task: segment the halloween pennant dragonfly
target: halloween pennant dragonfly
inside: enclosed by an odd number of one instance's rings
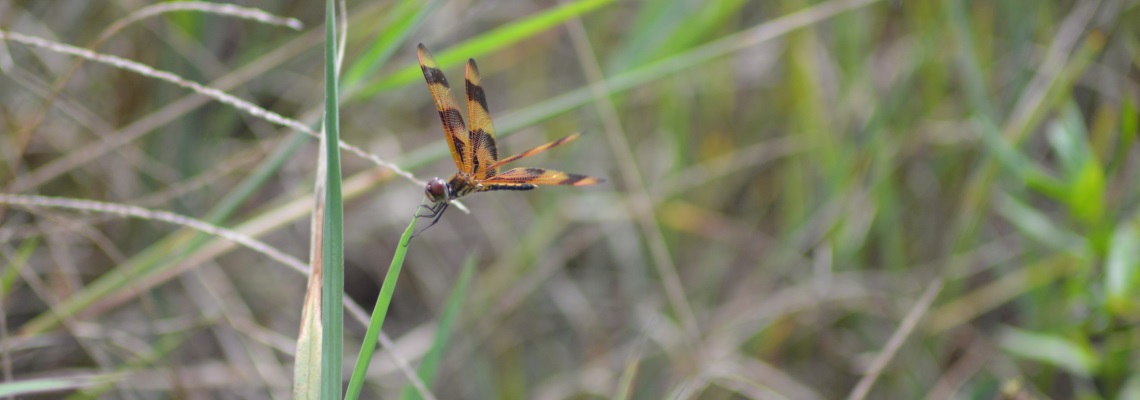
[[[435,177],[426,184],[425,193],[431,205],[420,205],[429,212],[416,217],[433,218],[432,222],[420,232],[429,228],[439,220],[451,201],[472,193],[501,190],[529,190],[545,185],[585,186],[604,182],[599,178],[540,168],[515,168],[500,172],[500,167],[510,162],[535,155],[578,138],[579,134],[574,134],[503,159],[498,157],[493,123],[488,111],[485,93],[481,85],[478,67],[473,59],[468,60],[466,68],[466,95],[470,130],[466,129],[447,80],[437,63],[423,44],[418,44],[418,58],[423,74],[438,111],[450,151],[458,170],[448,181]]]

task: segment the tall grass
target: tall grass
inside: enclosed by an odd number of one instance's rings
[[[323,367],[324,397],[339,397],[343,378],[358,398],[994,398],[1132,398],[1140,396],[1136,324],[1140,302],[1137,136],[1140,117],[1140,11],[1134,2],[684,1],[581,0],[529,3],[421,1],[349,2],[341,23],[331,23],[336,3],[282,2],[247,8],[196,2],[161,3],[135,11],[99,3],[55,7],[47,2],[0,4],[0,277],[0,396],[89,398],[212,397],[289,398],[295,382],[317,382],[301,366]],[[582,130],[582,139],[521,164],[609,177],[605,186],[480,194],[463,199],[469,213],[451,212],[408,247],[399,240],[429,178],[453,173],[436,114],[415,62],[414,42],[436,49],[443,69],[458,84],[463,59],[478,59],[503,155]],[[324,311],[304,314],[306,269],[296,266],[307,250],[324,277],[343,264],[343,280],[322,288]],[[316,196],[323,200],[316,221],[343,219],[343,225],[306,224]],[[308,246],[315,232],[319,243],[344,245],[325,254]],[[349,377],[340,370],[344,359],[360,362]]]

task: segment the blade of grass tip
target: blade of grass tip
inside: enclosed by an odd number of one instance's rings
[[[326,175],[325,212],[322,227],[322,329],[329,330],[322,333],[321,399],[340,399],[342,391],[341,363],[343,356],[343,204],[341,189],[341,172],[338,146],[332,144],[339,143],[339,127],[337,65],[336,7],[335,0],[326,0],[325,39],[325,91],[324,140]]]
[[[445,349],[451,338],[452,329],[455,321],[466,300],[469,287],[474,275],[476,261],[478,257],[477,252],[468,256],[461,268],[460,275],[446,302],[445,307],[439,321],[436,334],[431,347],[425,355],[418,370],[418,374],[425,386],[431,388]],[[423,399],[414,386],[407,383],[402,391],[401,399],[410,400],[418,400]]]
[[[445,68],[464,62],[469,58],[477,58],[553,28],[576,16],[588,13],[613,2],[615,0],[580,0],[549,9],[516,22],[505,25],[460,43],[442,52],[436,54],[436,59],[441,67]],[[416,81],[422,73],[418,64],[412,64],[363,87],[357,92],[353,99],[370,98],[378,93]]]
[[[365,377],[365,373],[373,355],[380,332],[401,270],[409,242],[415,227],[417,218],[413,217],[412,221],[405,230],[397,247],[388,271],[383,282],[368,328],[349,382],[348,388],[345,394],[345,399],[353,400],[359,397]]]
[[[1100,356],[1093,350],[1090,344],[1078,338],[1071,338],[1055,334],[1025,330],[1012,327],[1006,327],[998,333],[997,343],[1005,353],[1011,354],[1015,358],[1031,360],[1061,368],[1081,377],[1093,376],[1095,372],[1103,362]]]

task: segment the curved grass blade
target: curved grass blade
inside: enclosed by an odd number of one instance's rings
[[[1085,377],[1092,376],[1103,362],[1099,355],[1093,350],[1091,345],[1079,339],[1074,339],[1056,334],[1037,332],[1010,327],[1005,327],[998,336],[998,345],[1006,352],[1017,358],[1035,361],[1063,369],[1078,376]]]
[[[388,271],[384,280],[363,342],[345,394],[345,399],[357,399],[361,393],[366,371],[377,345],[377,341],[401,270],[409,242],[415,227],[417,218],[413,218],[401,237]]]

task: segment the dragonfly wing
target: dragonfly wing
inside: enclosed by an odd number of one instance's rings
[[[461,115],[446,78],[436,62],[423,44],[419,44],[417,54],[424,77],[438,110],[452,156],[459,171],[470,173],[473,167],[470,140]]]

